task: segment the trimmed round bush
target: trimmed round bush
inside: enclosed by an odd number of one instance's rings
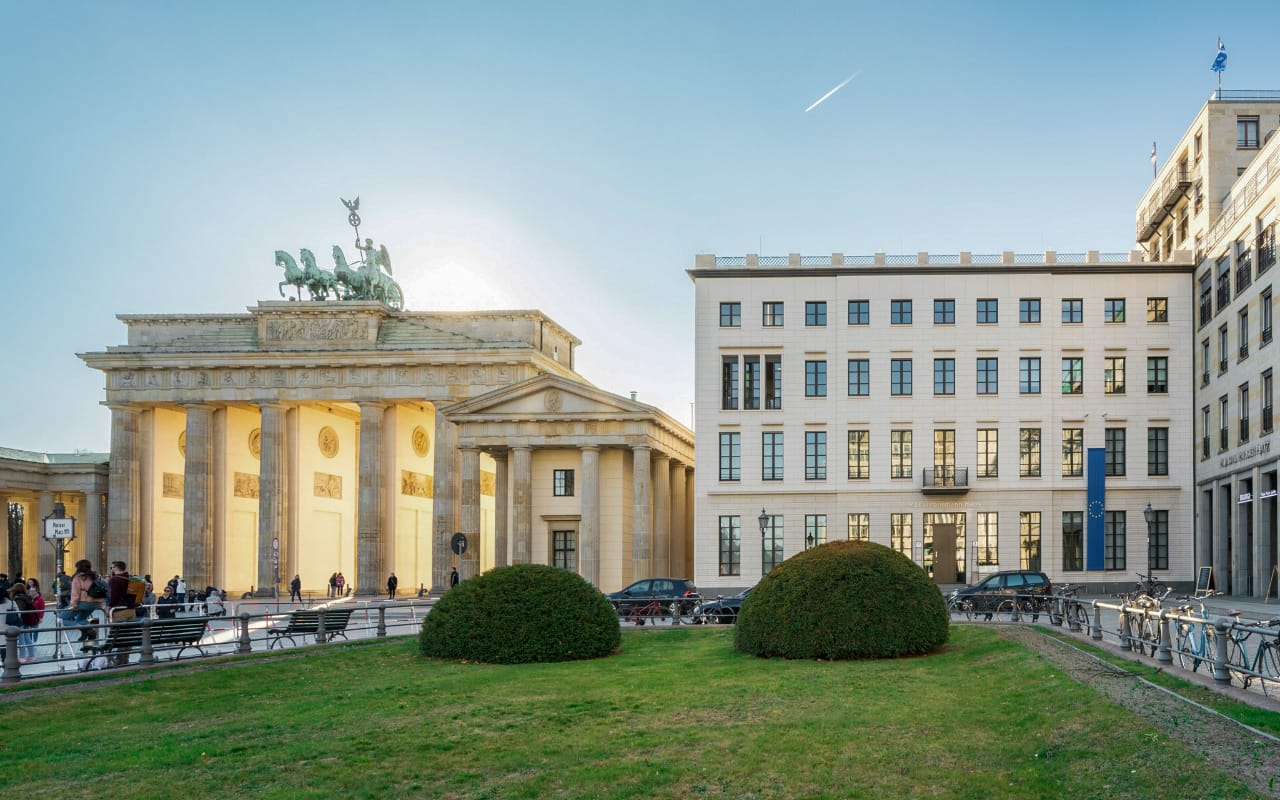
[[[603,594],[580,576],[566,570],[545,565],[523,564],[498,568],[462,582],[444,594],[424,620],[419,637],[419,649],[423,656],[500,664],[565,661],[604,657],[618,650],[621,635],[617,614]]]
[[[735,630],[735,650],[750,655],[796,659],[859,659],[900,657],[928,653],[946,643],[950,622],[940,590],[930,581],[924,570],[902,554],[884,546],[862,541],[832,542],[795,555],[773,569],[743,602]]]

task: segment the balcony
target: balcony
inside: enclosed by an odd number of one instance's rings
[[[964,494],[968,492],[968,469],[947,466],[923,469],[922,493],[927,494]]]
[[[1199,325],[1202,327],[1210,322],[1213,316],[1213,310],[1211,301],[1207,299],[1202,299],[1199,305]]]
[[[1169,215],[1191,186],[1191,170],[1187,164],[1183,163],[1176,166],[1163,181],[1142,212],[1136,227],[1137,241],[1144,242],[1156,232],[1161,224]]]
[[[1209,385],[1210,379],[1210,375],[1208,371],[1204,371],[1206,372],[1202,372],[1200,380],[1200,386],[1205,387]]]
[[[1249,441],[1250,429],[1250,417],[1242,417],[1239,421],[1239,443],[1244,443]]]
[[[1235,277],[1235,289],[1237,296],[1252,284],[1252,262],[1251,258],[1247,256],[1243,256],[1238,262]]]
[[[1249,355],[1249,348],[1248,344],[1241,344],[1238,349],[1238,359],[1242,361],[1247,359]]]
[[[1273,336],[1271,327],[1266,327],[1261,330],[1260,335],[1261,344],[1264,345],[1269,344],[1272,340]]]
[[[1219,360],[1219,375],[1226,373],[1228,368],[1228,359],[1224,357]]]
[[[1274,229],[1272,228],[1257,237],[1256,245],[1258,256],[1258,274],[1260,275],[1276,264],[1276,251]]]

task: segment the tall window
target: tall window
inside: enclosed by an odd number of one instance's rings
[[[1068,298],[1062,300],[1062,323],[1067,324],[1079,324],[1083,323],[1083,298]]]
[[[1077,357],[1063,357],[1062,362],[1062,394],[1083,394],[1083,358]]]
[[[741,571],[741,530],[740,517],[736,515],[719,516],[719,576],[739,576]]]
[[[891,439],[890,466],[891,478],[912,478],[912,430],[891,430]]]
[[[848,435],[848,479],[869,479],[869,430],[849,430]]]
[[[1201,408],[1201,459],[1207,459],[1210,454],[1211,426],[1210,407],[1206,405]]]
[[[848,396],[869,396],[869,359],[849,359],[848,364]]]
[[[1147,390],[1149,394],[1164,394],[1168,392],[1168,357],[1147,357]]]
[[[1238,408],[1239,412],[1238,431],[1238,439],[1239,443],[1244,443],[1250,440],[1250,420],[1249,411],[1250,407],[1249,396],[1249,382],[1241,384],[1238,388]]]
[[[869,513],[848,513],[848,539],[851,541],[870,541],[870,532]]]
[[[722,302],[720,305],[720,327],[741,327],[741,302]]]
[[[848,325],[869,325],[869,307],[870,301],[865,299],[848,301]]]
[[[1109,394],[1120,394],[1125,393],[1125,357],[1104,357],[1104,393]]]
[[[1218,373],[1222,374],[1226,372],[1229,360],[1229,340],[1228,325],[1222,324],[1218,331],[1218,352],[1219,358]]]
[[[1227,396],[1224,395],[1219,398],[1219,452],[1225,451],[1228,447],[1229,442],[1228,437],[1229,403]]]
[[[739,481],[741,476],[741,432],[720,432],[719,437],[719,477],[721,481]]]
[[[743,408],[749,410],[756,410],[760,409],[761,385],[761,361],[759,356],[743,356]]]
[[[955,395],[955,360],[951,358],[934,358],[934,395]]]
[[[782,360],[780,355],[766,355],[765,360],[764,393],[765,397],[765,407],[769,410],[777,410],[782,408]]]
[[[890,517],[890,543],[892,549],[911,558],[912,538],[912,513],[892,513]]]
[[[553,550],[553,566],[563,569],[576,572],[577,567],[576,560],[576,531],[570,530],[558,530],[552,532]]]
[[[1169,454],[1169,442],[1168,435],[1170,430],[1166,427],[1148,427],[1148,476],[1167,476],[1169,472],[1168,460]]]
[[[998,477],[998,429],[992,428],[977,429],[977,453],[976,476],[980,478],[986,477],[991,478]]]
[[[1084,450],[1083,441],[1083,428],[1073,428],[1062,428],[1062,477],[1081,477],[1083,473]]]
[[[1126,570],[1126,511],[1106,511],[1104,517],[1104,570]]]
[[[1021,394],[1041,394],[1041,359],[1037,357],[1020,357],[1019,362],[1019,382]]]
[[[1262,409],[1261,430],[1265,433],[1272,432],[1274,423],[1273,402],[1273,371],[1269,369],[1261,375],[1260,384],[1261,388],[1260,397]]]
[[[1260,347],[1270,343],[1273,337],[1273,297],[1271,288],[1267,288],[1260,293],[1259,300],[1260,332]]]
[[[1216,308],[1219,313],[1229,305],[1231,298],[1230,267],[1230,255],[1223,255],[1216,263],[1215,269],[1216,281]]]
[[[934,299],[934,325],[940,324],[951,325],[955,324],[955,299]]]
[[[827,305],[825,301],[806,301],[805,306],[805,325],[808,327],[817,327],[826,326],[827,322]]]
[[[989,395],[998,393],[998,358],[977,358],[977,395]]]
[[[810,397],[825,397],[827,393],[827,362],[823,360],[806,360],[805,365],[805,396]]]
[[[762,324],[766,327],[780,327],[784,325],[784,303],[780,301],[765,301],[762,305]]]
[[[1237,116],[1237,147],[1241,149],[1256,149],[1259,145],[1259,116],[1255,115]]]
[[[827,437],[825,431],[805,431],[805,480],[826,480]]]
[[[782,515],[767,516],[763,530],[762,543],[762,574],[767,574],[784,560],[784,524]]]
[[[1062,535],[1063,571],[1080,571],[1084,569],[1084,546],[1083,531],[1084,527],[1082,511],[1063,511],[1062,516]]]
[[[891,359],[891,396],[908,396],[912,394],[912,359]]]
[[[783,432],[763,432],[762,437],[762,480],[783,480]]]
[[[998,514],[994,512],[977,512],[977,566],[998,566]]]
[[[1249,354],[1249,349],[1250,333],[1248,307],[1240,309],[1238,316],[1238,334],[1237,338],[1239,343],[1238,351],[1240,360],[1247,358]]]
[[[736,410],[739,404],[738,393],[738,378],[739,362],[737,356],[724,356],[722,362],[722,410]]]
[[[979,298],[977,301],[977,324],[998,324],[998,299],[994,298]]]
[[[908,325],[912,324],[912,301],[908,299],[895,299],[890,302],[891,309],[890,322],[895,325]]]
[[[1041,477],[1041,428],[1021,428],[1019,432],[1019,471],[1020,477]]]
[[[1149,532],[1148,570],[1167,570],[1169,554],[1169,512],[1165,510],[1154,510],[1153,517]]]
[[[553,471],[553,496],[562,497],[574,496],[574,470],[570,469],[558,469]]]
[[[827,537],[826,514],[805,514],[805,549],[809,549],[826,543]]]
[[[1021,298],[1019,301],[1019,322],[1025,324],[1038,324],[1041,320],[1041,302],[1040,298]]]
[[[1212,274],[1207,271],[1199,277],[1199,297],[1198,324],[1202,327],[1210,321],[1213,315],[1212,298],[1213,298],[1212,279]]]
[[[935,429],[934,434],[934,459],[935,481],[940,485],[953,485],[955,477],[955,429]]]
[[[1168,300],[1164,297],[1149,297],[1147,300],[1147,323],[1168,323]]]
[[[1039,571],[1041,567],[1041,511],[1025,511],[1019,514],[1019,537],[1020,569]]]
[[[1104,300],[1104,323],[1125,323],[1125,299],[1121,298],[1108,298]]]
[[[1105,450],[1105,475],[1110,476],[1126,476],[1126,428],[1106,428],[1104,432]]]
[[[1201,376],[1201,386],[1206,386],[1209,381],[1211,366],[1211,355],[1210,342],[1208,338],[1201,340],[1201,346],[1200,350],[1201,356],[1201,365],[1202,369]]]

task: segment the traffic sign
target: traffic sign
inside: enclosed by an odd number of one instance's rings
[[[466,552],[467,546],[467,536],[463,533],[459,532],[454,534],[451,540],[451,546],[452,552],[458,555],[462,555]]]
[[[279,547],[279,537],[273,537],[272,542],[272,547],[273,551],[277,551],[278,553]]]

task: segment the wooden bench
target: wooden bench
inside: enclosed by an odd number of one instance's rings
[[[268,629],[268,633],[274,637],[269,646],[271,650],[284,639],[289,639],[290,643],[296,645],[295,636],[316,635],[319,631],[319,621],[321,610],[307,610],[290,611],[286,627]],[[347,640],[345,632],[355,608],[334,608],[323,609],[324,623],[324,642],[330,642],[339,636]]]
[[[179,659],[186,648],[193,647],[205,656],[200,641],[207,631],[207,623],[205,619],[176,618],[172,619],[157,619],[150,622],[150,644],[153,649],[176,645],[180,646],[173,659]],[[106,640],[99,644],[88,645],[85,650],[94,654],[104,654],[114,651],[135,649],[142,647],[145,622],[140,620],[113,624],[110,629]]]

